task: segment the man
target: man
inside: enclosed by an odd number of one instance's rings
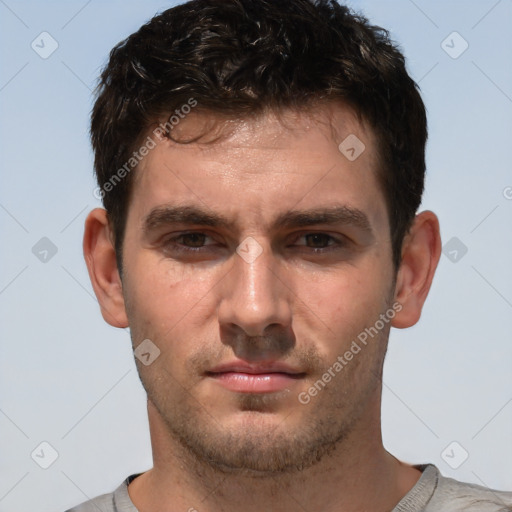
[[[512,495],[444,478],[433,464],[411,465],[395,459],[382,445],[380,422],[382,370],[390,327],[407,328],[418,322],[442,249],[437,218],[430,210],[417,214],[423,190],[427,131],[424,105],[397,49],[389,40],[386,32],[334,2],[306,0],[196,0],[163,12],[114,49],[103,72],[91,124],[99,196],[106,206],[88,214],[83,245],[90,276],[104,319],[113,326],[130,328],[139,374],[147,394],[154,467],[145,473],[128,477],[115,491],[77,507],[73,511],[312,511],[495,511],[512,509]]]

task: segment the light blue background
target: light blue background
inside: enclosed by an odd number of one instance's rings
[[[87,135],[93,85],[110,49],[156,13],[174,4],[162,1],[1,1],[0,5],[1,43],[0,99],[1,117],[0,225],[2,232],[0,276],[1,341],[0,366],[0,512],[57,511],[114,488],[128,475],[151,467],[150,445],[143,390],[137,376],[127,331],[111,328],[102,321],[81,254],[82,225],[88,211],[99,204],[93,195],[92,156]],[[497,488],[512,489],[512,335],[512,199],[511,161],[512,109],[512,4],[510,0],[451,1],[401,0],[392,1],[362,0],[349,3],[389,30],[405,51],[411,76],[419,82],[429,115],[428,175],[423,207],[434,210],[440,217],[443,243],[456,236],[469,248],[467,254],[454,264],[443,254],[420,324],[405,331],[393,330],[384,376],[383,431],[385,446],[398,457],[410,463],[434,462],[445,475]],[[43,440],[49,442],[60,455],[54,464],[44,471],[29,455]],[[33,51],[30,43],[45,30],[58,42],[58,48],[46,61]],[[440,43],[455,30],[470,44],[458,59],[450,58]],[[470,455],[456,471],[440,456],[454,440]],[[57,245],[58,253],[44,264],[30,250],[44,236]]]

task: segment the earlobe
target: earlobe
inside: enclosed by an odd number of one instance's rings
[[[398,272],[395,291],[395,301],[399,301],[403,308],[397,313],[392,322],[392,327],[403,328],[409,327],[417,323],[420,317],[423,306],[431,286],[441,253],[441,244],[439,222],[436,215],[430,211],[425,211],[417,215],[409,232],[405,238],[402,250],[402,261]]]
[[[102,315],[106,322],[115,327],[124,328],[128,326],[121,281],[117,265],[115,249],[112,242],[113,238],[109,224],[106,210],[99,207],[90,212],[86,220],[83,243],[84,256],[94,291],[100,305]]]

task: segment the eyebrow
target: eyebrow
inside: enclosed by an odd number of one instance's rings
[[[218,214],[208,212],[194,206],[160,206],[155,208],[147,215],[143,221],[143,230],[147,233],[163,225],[176,224],[190,224],[207,226],[212,227],[218,227],[229,228],[233,227],[233,223],[226,218]]]
[[[305,210],[292,210],[279,215],[272,225],[274,229],[287,229],[317,225],[331,225],[340,224],[354,227],[368,234],[373,234],[370,222],[366,214],[357,208],[345,206],[334,206]],[[143,220],[143,232],[148,233],[162,226],[174,224],[187,224],[230,229],[234,228],[234,222],[219,214],[206,211],[195,206],[179,206],[165,205],[154,208]]]
[[[292,228],[316,225],[318,224],[327,225],[341,224],[355,227],[369,234],[373,233],[370,222],[366,214],[359,209],[353,207],[343,206],[333,206],[335,207],[319,208],[302,211],[290,211],[280,215],[275,222],[275,228]]]

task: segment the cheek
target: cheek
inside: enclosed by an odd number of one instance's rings
[[[219,278],[219,271],[213,267],[200,269],[193,265],[184,266],[170,261],[164,258],[148,255],[129,262],[126,273],[125,294],[129,299],[127,303],[127,311],[132,331],[137,330],[139,335],[150,336],[166,339],[169,333],[179,330],[180,325],[185,323],[190,327],[191,323],[196,323],[195,317],[205,314],[205,308],[211,310],[211,292]]]
[[[318,345],[323,340],[324,345],[321,349],[325,356],[332,358],[334,354],[340,354],[366,328],[374,324],[388,306],[381,275],[370,270],[362,272],[354,267],[343,272],[331,273],[320,276],[299,279],[300,286],[297,286],[298,307],[297,312],[299,316],[308,319],[309,332],[315,332]]]

